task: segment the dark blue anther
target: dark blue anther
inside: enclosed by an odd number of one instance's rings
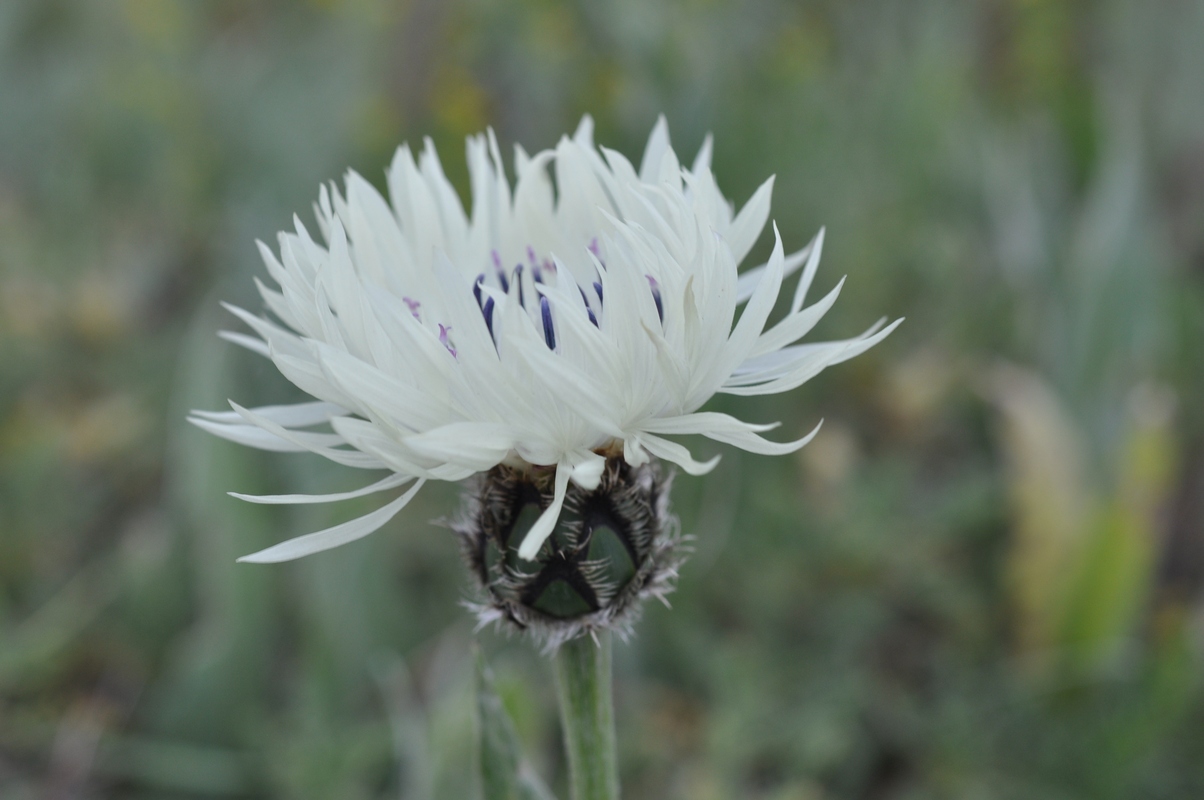
[[[656,307],[659,319],[663,324],[664,318],[663,305],[661,296],[657,282],[652,276],[645,276],[649,282]]]
[[[594,282],[593,287],[595,288],[599,301],[603,303],[603,288],[601,282]]]
[[[591,309],[587,307],[587,311],[588,317],[591,323],[597,328],[599,327],[598,321],[594,313]]]
[[[518,288],[518,295],[520,306],[525,307],[524,294],[522,280],[523,266],[519,264],[514,268],[513,276]]]
[[[474,296],[480,308],[482,301],[482,292],[481,287],[485,278],[484,272],[475,279],[473,290]]]
[[[488,297],[485,301],[482,311],[484,319],[491,337],[493,336],[492,323],[493,312],[495,303],[493,297]]]
[[[492,261],[497,275],[499,284],[503,292],[508,292],[509,288],[509,282],[503,269],[500,254],[498,250],[495,249],[491,251]]]
[[[549,302],[547,297],[540,297],[540,304],[545,340],[548,347],[553,350],[555,349],[555,338],[552,317]]]

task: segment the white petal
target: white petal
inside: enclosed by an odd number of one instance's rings
[[[723,393],[738,395],[759,395],[779,393],[795,388],[813,377],[827,367],[847,360],[869,349],[887,336],[901,323],[901,319],[873,335],[864,335],[848,341],[796,346],[799,353],[798,359],[768,373],[740,374],[734,376],[718,390]],[[793,347],[769,355],[787,354]]]
[[[692,173],[699,174],[704,170],[709,171],[711,166],[713,146],[713,137],[711,133],[707,133],[697,154],[692,166]]]
[[[682,417],[650,420],[644,424],[644,430],[650,433],[671,434],[696,434],[760,455],[783,455],[797,451],[811,441],[820,430],[819,424],[808,435],[791,442],[771,442],[756,435],[755,431],[777,428],[777,424],[769,425],[753,425],[722,413],[704,412]]]
[[[243,445],[276,452],[304,452],[316,447],[321,448],[344,444],[344,440],[336,434],[306,433],[298,433],[296,440],[285,439],[254,425],[240,424],[223,424],[196,417],[189,417],[188,421],[200,428],[220,437]],[[300,444],[301,439],[306,441],[309,446]]]
[[[711,471],[718,463],[721,457],[717,455],[706,462],[697,462],[683,445],[646,433],[640,437],[641,444],[652,454],[676,464],[691,475],[702,475]]]
[[[357,468],[374,469],[384,468],[386,465],[373,456],[362,452],[344,450],[321,444],[326,441],[342,443],[346,440],[337,434],[323,434],[300,432],[289,430],[254,412],[231,401],[231,406],[248,422],[285,441],[299,446],[305,450],[321,455],[337,463]],[[349,418],[341,417],[331,421],[345,420]],[[322,438],[333,435],[333,439]],[[193,423],[200,425],[202,420]]]
[[[414,431],[425,430],[448,421],[448,409],[443,408],[421,389],[410,385],[345,352],[324,345],[319,348],[319,363],[327,379],[349,395],[356,397],[362,404],[372,408]]]
[[[442,426],[418,435],[405,437],[404,444],[423,456],[479,471],[489,470],[502,461],[515,445],[515,433],[507,426],[486,422],[458,422]]]
[[[755,243],[764,227],[769,215],[773,188],[775,179],[771,176],[758,188],[733,221],[725,237],[738,264],[742,260]]]
[[[571,475],[573,482],[586,491],[592,491],[599,485],[606,462],[605,458],[591,451],[580,451],[569,456],[569,460],[572,464],[572,471]]]
[[[250,409],[254,413],[285,427],[306,427],[323,423],[335,417],[348,415],[347,410],[338,405],[322,402],[305,402],[300,404],[263,406]],[[221,423],[243,424],[244,417],[235,411],[213,412],[195,410],[190,413],[199,418]]]
[[[737,283],[736,300],[737,304],[747,301],[755,291],[766,271],[768,264],[762,264],[747,270],[739,275]],[[783,276],[788,277],[798,270],[808,259],[814,244],[814,240],[803,248],[785,257],[783,268]]]
[[[395,473],[373,484],[356,490],[338,493],[318,495],[299,494],[283,495],[251,495],[234,492],[227,492],[231,496],[249,502],[260,504],[310,504],[335,502],[355,498],[398,487],[414,480],[414,476]]]
[[[705,434],[709,431],[736,430],[755,432],[765,432],[781,426],[779,422],[763,424],[748,423],[726,414],[715,412],[695,412],[678,416],[653,418],[644,423],[643,430],[656,434],[679,435]]]
[[[218,337],[265,357],[270,357],[270,348],[264,341],[238,332],[222,330],[218,332]]]
[[[518,555],[522,558],[529,561],[534,560],[544,542],[553,531],[558,520],[563,505],[572,468],[568,463],[561,463],[557,468],[553,501],[549,506],[540,516],[524,538],[518,550]]]
[[[806,296],[815,276],[821,256],[826,228],[821,227],[817,235],[807,247],[808,253],[807,262],[799,281],[791,306],[791,313],[797,313],[805,301]]]
[[[753,357],[776,351],[796,341],[808,333],[830,309],[837,299],[846,279],[842,278],[835,288],[819,301],[806,309],[794,312],[773,328],[762,334],[749,352],[748,357]]]
[[[669,135],[667,121],[663,114],[658,117],[645,148],[641,163],[639,177],[644,183],[653,183],[657,181],[660,175],[662,159],[670,147]]]
[[[383,507],[366,515],[321,531],[297,537],[249,555],[239,558],[237,562],[254,563],[275,563],[289,561],[346,544],[364,537],[376,531],[394,517],[416,494],[425,482],[420,479],[407,492]]]

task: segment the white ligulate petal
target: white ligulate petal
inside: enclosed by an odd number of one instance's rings
[[[791,313],[797,313],[802,307],[809,289],[814,279],[822,253],[824,238],[826,229],[822,227],[819,232],[807,248],[808,254],[806,265],[800,278],[791,306]]]
[[[424,391],[384,373],[378,369],[346,353],[324,346],[319,349],[319,364],[327,378],[345,392],[360,399],[361,403],[386,415],[414,431],[420,431],[435,427],[448,421],[448,409],[441,407]]]
[[[386,465],[376,458],[366,453],[339,449],[322,443],[336,440],[321,438],[333,435],[299,432],[290,430],[262,416],[231,401],[231,406],[248,422],[286,441],[299,446],[306,450],[323,456],[337,463],[357,468],[374,469],[384,468]],[[341,445],[346,439],[339,434],[336,438]],[[347,418],[333,418],[332,423]]]
[[[366,515],[321,531],[294,538],[252,554],[239,558],[237,562],[250,563],[275,563],[289,561],[346,544],[364,537],[376,531],[394,517],[417,493],[424,483],[421,479],[402,495],[383,507]]]
[[[793,442],[779,443],[767,441],[756,433],[778,427],[778,423],[763,425],[747,423],[725,414],[710,412],[699,412],[674,418],[662,418],[649,421],[645,426],[645,430],[653,433],[683,435],[697,434],[756,453],[766,455],[782,455],[796,451],[810,442],[819,430],[819,425],[806,436]]]
[[[270,357],[270,347],[263,341],[242,333],[223,330],[218,332],[218,337],[260,355],[266,357]]]
[[[548,349],[545,344],[532,333],[523,332],[521,323],[515,326],[516,339],[514,343],[517,355],[529,364],[537,379],[547,390],[563,400],[565,404],[607,434],[617,437],[623,435],[615,418],[615,405],[608,387],[599,384],[594,378]]]
[[[322,402],[307,402],[298,404],[263,406],[250,409],[254,413],[285,427],[306,427],[327,422],[334,417],[347,415],[347,410],[335,404]],[[190,414],[199,418],[221,423],[243,424],[243,417],[235,411],[217,412],[194,410]]]
[[[518,554],[524,560],[533,561],[543,543],[554,530],[564,503],[568,483],[572,470],[572,466],[566,463],[562,463],[557,466],[553,501],[542,513],[528,532],[519,547]]]
[[[711,133],[707,133],[692,165],[692,172],[696,175],[701,174],[704,170],[709,171],[711,166],[713,146],[713,137]]]
[[[759,237],[769,216],[774,180],[772,176],[760,186],[734,219],[725,237],[737,262],[742,261]]]
[[[751,431],[735,429],[718,429],[700,432],[705,436],[719,442],[729,444],[750,452],[765,455],[783,455],[795,452],[810,442],[818,433],[822,424],[822,420],[812,431],[805,436],[792,442],[779,443],[766,440]]]
[[[646,183],[653,183],[658,180],[661,170],[661,163],[670,146],[669,134],[667,121],[664,115],[659,115],[651,133],[642,158],[639,175],[640,180]]]
[[[737,281],[736,298],[737,304],[745,302],[751,297],[765,274],[768,264],[761,264],[740,274]],[[785,257],[783,268],[783,277],[788,277],[798,270],[808,260],[814,244],[814,240],[805,247]]]
[[[243,321],[264,339],[268,343],[269,347],[290,355],[302,355],[307,352],[307,348],[297,336],[264,319],[256,317],[243,309],[223,302],[222,306]]]
[[[646,433],[640,437],[641,444],[652,454],[678,465],[690,475],[702,475],[711,471],[718,463],[721,457],[717,455],[706,462],[697,462],[683,445]]]
[[[844,277],[835,288],[817,303],[804,310],[794,312],[773,328],[762,334],[749,352],[748,357],[753,357],[776,351],[796,341],[810,331],[828,311],[835,302],[844,284]]]
[[[844,342],[827,343],[804,351],[795,363],[789,365],[780,376],[760,382],[763,378],[759,374],[745,375],[733,379],[718,391],[724,393],[738,395],[759,395],[780,393],[795,388],[813,377],[827,367],[849,359],[869,349],[887,336],[901,323],[901,319],[871,336],[865,336]]]
[[[638,467],[649,462],[650,458],[647,452],[643,447],[641,437],[638,435],[630,435],[623,441],[623,454],[625,462],[633,467]]]
[[[588,113],[583,115],[573,135],[573,140],[583,147],[593,149],[594,120]]]
[[[738,431],[765,432],[779,427],[781,423],[758,424],[745,422],[729,415],[717,412],[696,412],[679,416],[655,418],[644,424],[643,429],[651,433],[673,435],[705,434],[709,431]]]
[[[606,462],[604,457],[591,451],[583,450],[569,455],[569,460],[572,465],[571,475],[573,482],[586,491],[591,491],[597,488],[600,482]]]
[[[352,396],[330,382],[312,354],[307,351],[301,358],[283,354],[273,349],[270,353],[271,359],[283,376],[310,395],[352,410],[359,410],[361,404]]]
[[[439,462],[425,458],[404,447],[397,439],[396,435],[388,432],[369,421],[348,417],[332,419],[332,427],[350,444],[357,449],[376,458],[381,463],[396,472],[428,478],[434,477],[431,470],[439,466]]]
[[[299,494],[281,495],[251,495],[234,492],[227,492],[231,496],[249,502],[260,504],[306,504],[327,503],[356,498],[398,487],[414,480],[414,476],[395,473],[370,485],[356,490],[338,493],[318,495]]]
[[[633,196],[628,187],[636,186],[640,183],[640,179],[631,162],[621,154],[602,146],[601,150],[609,168],[610,178],[607,182],[614,200],[623,218],[631,218],[634,209],[630,206],[634,203]]]
[[[501,424],[485,422],[459,422],[445,425],[422,434],[406,437],[404,444],[416,452],[427,457],[469,468],[475,471],[486,471],[502,461],[514,446],[515,438],[513,430]]]
[[[848,346],[849,340],[825,342],[794,346],[748,360],[725,382],[724,386],[748,386],[782,379],[799,371],[810,369],[810,365],[821,365],[811,374],[813,375],[829,364]]]
[[[641,320],[641,326],[654,346],[659,363],[662,369],[665,382],[669,389],[673,406],[680,409],[685,403],[689,386],[686,368],[669,346],[661,332]]]
[[[768,264],[767,274],[746,306],[728,340],[703,381],[695,390],[689,401],[687,411],[697,408],[730,376],[734,369],[744,361],[760,334],[777,298],[782,279],[783,257],[781,240],[775,223],[775,246]]]
[[[220,437],[241,444],[259,449],[278,452],[303,452],[318,448],[327,448],[346,443],[341,437],[335,434],[311,433],[297,433],[292,437],[286,438],[275,434],[255,425],[241,424],[224,424],[192,416],[187,420],[200,428]]]

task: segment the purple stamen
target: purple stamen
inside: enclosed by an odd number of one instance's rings
[[[439,341],[449,352],[453,357],[457,357],[457,352],[454,346],[450,343],[448,335],[452,329],[441,324],[438,324],[439,330]]]
[[[592,237],[587,247],[594,255],[600,257],[600,253],[599,248],[597,237]]]
[[[549,303],[547,297],[540,297],[540,306],[544,332],[545,340],[548,347],[553,350],[555,349],[555,339],[553,323]]]
[[[414,318],[420,320],[420,315],[419,311],[421,303],[408,297],[401,298],[408,308]]]
[[[474,296],[478,304],[479,308],[482,303],[482,292],[481,287],[484,281],[485,277],[484,273],[481,273],[476,279],[474,283],[473,290]]]
[[[596,328],[600,327],[597,319],[593,311],[587,306],[587,311],[588,317],[590,321]]]
[[[545,258],[542,263],[543,265],[543,269],[548,272],[555,273],[556,269],[555,263],[550,259]]]
[[[524,295],[522,281],[523,265],[519,264],[515,267],[513,274],[514,279],[517,285],[519,302],[521,307],[525,308]]]
[[[493,297],[487,297],[482,311],[486,325],[491,337],[493,336],[492,325],[492,317],[495,303]]]
[[[603,288],[601,282],[593,282],[593,286],[597,294],[600,303],[604,303],[603,296]]]
[[[490,252],[498,280],[503,292],[508,292],[509,288],[509,282],[503,269],[500,254],[498,250],[494,249]]]
[[[526,251],[530,265],[534,268],[538,267],[538,262],[536,254],[532,246],[528,245],[526,248]]]
[[[663,324],[664,318],[663,304],[657,281],[651,275],[645,275],[649,282],[658,314],[659,319]]]

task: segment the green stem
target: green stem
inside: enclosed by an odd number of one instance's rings
[[[612,698],[611,659],[611,636],[609,632],[600,632],[597,644],[588,636],[578,638],[561,646],[555,658],[555,668],[562,723],[568,757],[572,800],[618,800],[619,792]]]

